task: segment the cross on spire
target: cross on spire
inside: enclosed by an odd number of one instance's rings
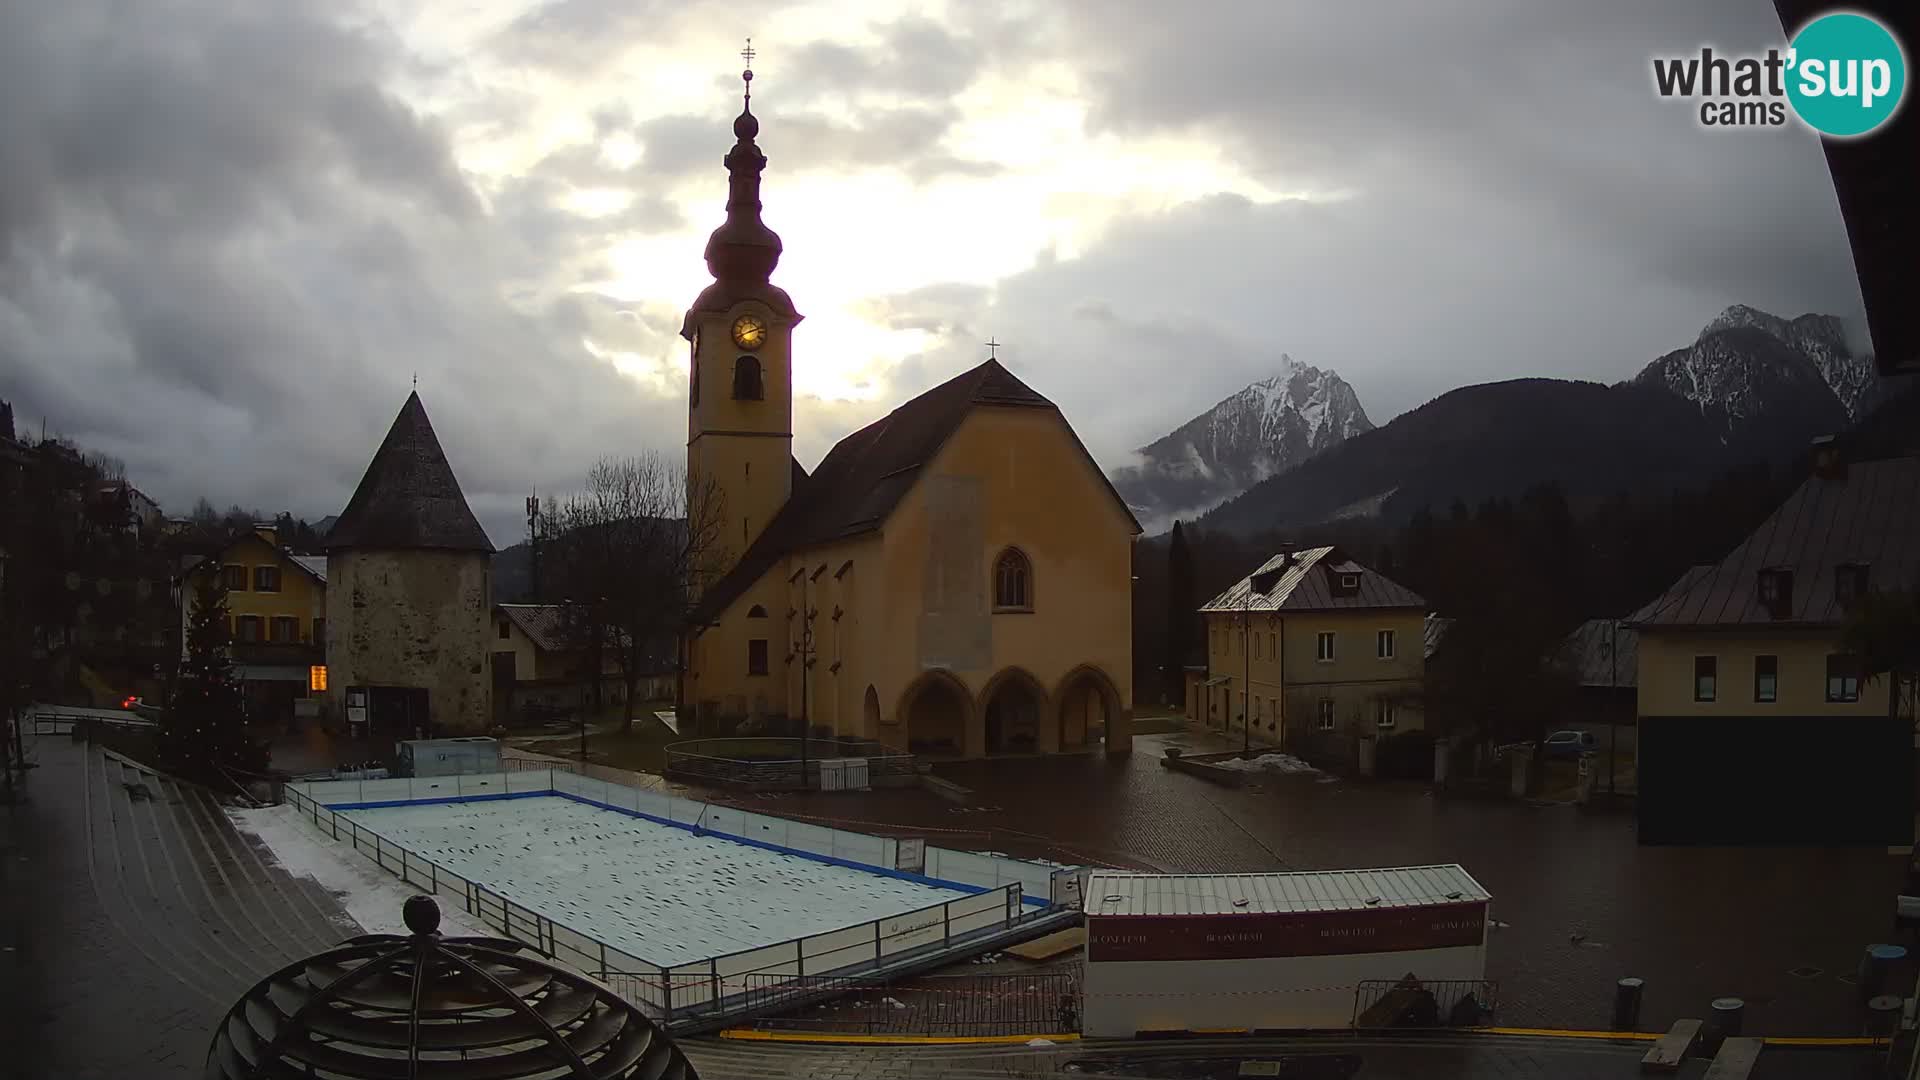
[[[990,347],[990,359],[997,359],[997,348],[1001,345],[995,340],[991,338],[986,344]]]
[[[741,55],[746,64],[746,66],[750,71],[752,61],[757,54],[751,44],[751,38],[746,38],[746,47],[742,50]]]
[[[754,77],[751,65],[754,58],[757,54],[751,44],[750,36],[746,41],[746,45],[740,54],[745,62],[745,67],[742,73],[742,78],[745,85],[742,99],[750,104],[751,90],[751,83]]]

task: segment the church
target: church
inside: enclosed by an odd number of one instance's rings
[[[786,292],[769,281],[782,253],[781,239],[761,219],[760,182],[767,160],[758,147],[749,69],[744,108],[734,123],[725,221],[711,234],[704,256],[713,280],[685,314],[682,333],[691,346],[687,475],[720,520],[712,572],[696,584],[696,607],[683,644],[682,713],[702,732],[778,731],[870,739],[929,758],[1130,750],[1132,549],[1141,528],[1057,407],[991,357],[839,441],[810,475],[793,456],[793,334],[802,317]]]

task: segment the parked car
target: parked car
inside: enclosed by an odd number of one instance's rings
[[[1553,733],[1544,742],[1544,756],[1548,758],[1576,758],[1585,753],[1594,751],[1598,745],[1595,736],[1589,732],[1574,730],[1561,730]]]

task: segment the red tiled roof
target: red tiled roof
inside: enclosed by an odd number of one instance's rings
[[[1693,568],[1662,596],[1632,615],[1626,623],[1638,627],[1839,626],[1846,612],[1835,596],[1835,569],[1842,564],[1865,564],[1869,589],[1905,589],[1920,584],[1920,458],[1904,457],[1851,464],[1841,479],[1811,477],[1752,534],[1716,565]],[[1776,619],[1760,601],[1758,582],[1762,570],[1792,570],[1792,609]]]
[[[787,553],[802,548],[858,535],[879,528],[974,405],[1043,408],[1058,413],[1057,406],[991,359],[902,404],[888,415],[845,437],[828,453],[809,478],[796,466],[793,491],[788,501],[727,575],[707,591],[694,615],[695,623],[710,622]],[[1069,426],[1067,431],[1138,534],[1137,522]]]

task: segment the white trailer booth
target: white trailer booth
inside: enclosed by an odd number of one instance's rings
[[[1094,871],[1084,887],[1087,941],[1082,1020],[1085,1035],[1128,1038],[1150,1032],[1258,1029],[1326,1029],[1351,1026],[1361,982],[1373,980],[1484,980],[1489,894],[1461,866],[1453,864],[1399,868],[1240,875],[1155,875]]]

